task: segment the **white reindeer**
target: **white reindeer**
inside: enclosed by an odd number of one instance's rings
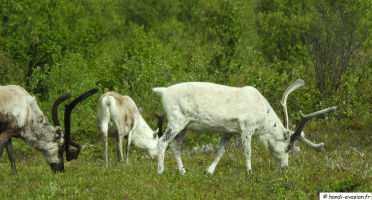
[[[70,139],[70,115],[73,108],[81,101],[97,92],[97,87],[83,94],[67,105],[65,105],[65,134],[63,134],[58,118],[58,105],[72,96],[68,93],[63,95],[55,101],[52,112],[53,120],[56,127],[50,125],[47,118],[39,108],[34,97],[29,95],[22,87],[12,85],[7,86],[0,86],[0,158],[2,155],[4,147],[6,148],[11,165],[13,174],[17,174],[15,163],[14,151],[12,145],[12,137],[19,138],[26,142],[32,147],[42,153],[46,162],[50,165],[53,172],[64,172],[64,163],[63,154],[66,150],[66,160],[69,161],[73,159],[77,159],[81,149],[81,146]],[[77,147],[77,151],[69,151],[69,145]]]
[[[161,95],[164,109],[167,114],[168,124],[167,128],[164,134],[159,140],[159,150],[158,173],[164,172],[164,154],[166,148],[170,141],[180,173],[185,175],[185,170],[181,159],[180,148],[184,138],[187,129],[209,134],[222,133],[220,138],[219,147],[216,158],[206,171],[211,174],[213,173],[217,164],[224,153],[226,146],[234,134],[240,134],[245,154],[247,170],[251,170],[251,137],[255,135],[260,143],[269,149],[275,160],[276,165],[283,167],[288,165],[288,151],[291,150],[293,155],[301,150],[293,145],[296,140],[300,140],[319,152],[325,144],[314,144],[303,137],[302,132],[306,121],[318,115],[333,111],[337,108],[333,107],[304,116],[300,113],[302,119],[295,132],[288,129],[288,124],[286,104],[287,96],[294,90],[304,85],[303,80],[298,80],[284,92],[281,103],[283,107],[284,121],[284,126],[266,99],[260,93],[257,89],[249,86],[241,88],[231,87],[209,83],[197,82],[180,83],[166,88],[153,88],[153,91]]]
[[[132,99],[128,96],[122,96],[113,92],[108,92],[101,96],[98,103],[96,122],[97,127],[100,131],[104,140],[105,148],[105,152],[106,166],[108,166],[108,137],[115,139],[117,154],[119,161],[123,161],[123,155],[122,148],[123,138],[127,137],[126,150],[126,163],[128,163],[130,146],[132,141],[135,146],[136,146],[144,150],[150,158],[154,158],[157,154],[158,138],[158,130],[154,131],[150,128],[143,118],[138,110],[136,105]],[[160,120],[159,118],[159,123],[161,123],[165,116],[164,114]]]

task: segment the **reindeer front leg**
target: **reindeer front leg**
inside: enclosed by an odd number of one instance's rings
[[[169,124],[168,127],[163,136],[159,139],[158,148],[158,173],[161,174],[164,170],[164,161],[165,151],[168,145],[176,136],[178,132],[177,132],[170,128]]]
[[[176,135],[170,128],[167,128],[164,135],[160,138],[159,137],[158,148],[158,173],[161,174],[164,170],[164,161],[165,151],[169,143]]]
[[[127,135],[126,151],[126,159],[125,163],[128,164],[129,162],[129,156],[130,146],[132,141],[133,135],[134,137],[134,132],[137,128],[139,124],[138,123],[136,119],[135,121],[132,128],[129,132],[128,137]]]
[[[242,143],[243,145],[244,151],[246,162],[247,171],[251,171],[252,173],[251,162],[251,140],[253,133],[253,131],[251,130],[247,131],[243,131],[242,136],[241,134],[242,139]]]
[[[7,129],[1,133],[0,136],[0,157],[1,159],[3,152],[5,146],[6,149],[8,154],[8,158],[9,158],[11,164],[12,170],[13,175],[17,175],[16,167],[15,164],[15,160],[14,151],[12,145],[12,141],[11,137],[13,132],[15,132],[11,129]]]
[[[171,147],[175,157],[179,170],[179,172],[183,175],[185,175],[186,172],[181,159],[181,152],[180,152],[183,141],[185,136],[186,130],[183,130],[174,138],[170,145],[170,147]]]

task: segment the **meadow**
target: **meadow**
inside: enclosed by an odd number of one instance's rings
[[[319,121],[311,122],[305,127],[306,137],[312,141],[318,142],[325,142],[326,146],[325,150],[319,153],[300,143],[297,144],[301,149],[300,153],[289,158],[289,167],[283,169],[275,167],[274,161],[269,151],[253,139],[252,148],[252,173],[246,173],[244,155],[239,137],[233,138],[213,175],[206,174],[205,169],[213,162],[218,145],[218,135],[211,136],[192,133],[187,133],[182,152],[182,157],[186,170],[187,175],[183,176],[179,174],[171,149],[166,150],[165,165],[165,172],[157,175],[157,159],[148,160],[145,153],[133,146],[131,150],[130,163],[125,166],[117,160],[114,143],[110,140],[109,147],[109,167],[105,167],[103,142],[99,135],[98,131],[80,142],[83,146],[82,152],[78,160],[65,163],[65,173],[53,174],[49,167],[38,152],[32,149],[20,140],[13,139],[14,146],[16,153],[17,176],[12,176],[9,162],[5,154],[0,160],[0,196],[4,199],[121,199],[127,200],[132,199],[318,199],[319,192],[372,192],[372,186],[372,149],[371,124],[357,123],[347,120],[336,122],[325,122]]]
[[[52,123],[51,110],[53,103],[61,94],[72,93],[72,98],[68,102],[91,88],[98,87],[99,92],[76,106],[72,114],[71,128],[73,140],[83,145],[79,159],[65,163],[65,173],[54,174],[39,153],[17,138],[13,139],[18,175],[12,177],[10,164],[5,151],[0,159],[0,199],[215,199],[318,199],[319,192],[372,192],[372,144],[372,1],[358,0],[245,0],[77,0],[0,0],[0,85],[19,85],[36,98],[39,107]],[[322,142],[326,144],[325,150],[319,153],[300,143],[301,153],[289,158],[289,168],[276,168],[270,152],[253,139],[252,150],[252,173],[246,172],[244,155],[239,137],[234,138],[212,175],[205,174],[206,168],[213,162],[218,146],[219,135],[210,136],[188,132],[182,151],[182,157],[187,176],[180,176],[171,150],[167,149],[165,160],[165,173],[157,174],[157,159],[149,161],[144,152],[133,146],[129,164],[118,163],[113,142],[109,142],[109,167],[105,166],[103,141],[95,125],[98,98],[108,91],[130,96],[138,107],[144,107],[144,118],[151,128],[155,128],[156,120],[151,114],[155,111],[163,113],[162,99],[151,90],[155,87],[165,87],[184,82],[208,82],[235,87],[253,86],[266,98],[278,115],[282,117],[280,99],[287,87],[298,79],[305,80],[305,86],[289,96],[288,104],[290,127],[299,122],[300,118],[298,111],[309,113],[333,106],[338,107],[335,112],[310,120],[304,130],[308,139],[317,143]],[[58,113],[61,121],[64,113],[61,107]]]

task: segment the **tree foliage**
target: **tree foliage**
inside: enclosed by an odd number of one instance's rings
[[[214,1],[204,1],[202,8],[198,11],[204,28],[204,33],[205,40],[214,42],[212,57],[207,66],[207,72],[214,77],[215,83],[228,84],[228,74],[236,72],[236,68],[238,64],[234,62],[236,54],[237,47],[241,39],[243,23],[241,11],[242,7],[241,2],[233,2],[228,0],[220,1],[212,0]]]
[[[343,76],[349,68],[361,70],[363,62],[358,62],[361,57],[357,56],[363,52],[362,46],[369,36],[369,30],[371,27],[371,23],[365,23],[363,19],[369,8],[365,7],[364,3],[360,1],[348,0],[337,1],[329,0],[323,0],[318,2],[315,6],[316,11],[310,25],[310,32],[308,41],[311,58],[316,74],[316,80],[319,90],[322,95],[324,100],[326,100],[333,95],[337,94],[344,80]]]
[[[337,118],[354,118],[367,119],[371,113],[370,94],[372,77],[371,46],[371,2],[359,0],[312,0],[308,1],[294,0],[251,0],[247,1],[231,0],[150,1],[136,0],[86,0],[80,1],[54,0],[28,1],[12,0],[0,0],[0,85],[17,84],[22,86],[37,97],[43,111],[50,117],[51,102],[61,94],[67,92],[77,95],[92,87],[99,87],[99,94],[86,101],[83,105],[74,126],[81,130],[83,136],[90,131],[94,131],[94,118],[96,110],[96,102],[102,93],[112,91],[131,96],[138,105],[145,108],[144,116],[149,117],[154,110],[162,110],[160,99],[151,91],[153,87],[166,86],[188,81],[205,81],[239,87],[249,85],[256,87],[268,99],[275,109],[280,110],[278,100],[284,91],[295,79],[302,78],[307,83],[300,96],[292,95],[289,101],[290,110],[297,111],[302,110],[307,113],[332,105],[337,105]],[[298,119],[297,114],[289,114],[292,120]]]

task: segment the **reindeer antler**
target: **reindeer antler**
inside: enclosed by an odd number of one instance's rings
[[[282,99],[280,102],[283,112],[283,124],[286,129],[289,129],[289,124],[287,107],[286,104],[288,95],[300,87],[304,86],[305,82],[303,80],[299,79],[286,89],[282,97]],[[290,150],[291,150],[292,154],[294,154],[299,151],[299,148],[295,146],[295,142],[291,142],[289,146],[287,148],[286,152]],[[286,136],[285,137],[286,139]]]
[[[331,112],[336,110],[336,107],[329,107],[331,108],[324,109],[320,111],[315,112],[304,116],[300,110],[301,120],[296,130],[292,135],[290,139],[290,141],[291,143],[295,141],[297,139],[308,145],[314,149],[318,151],[320,151],[321,147],[325,145],[323,143],[319,144],[315,144],[311,142],[305,138],[301,136],[301,133],[307,121],[319,115]]]
[[[163,124],[166,114],[164,111],[162,115],[160,115],[156,112],[154,112],[155,115],[158,119],[158,125],[159,131],[158,133],[159,139],[163,134],[162,128]]]
[[[84,93],[78,97],[68,104],[65,105],[64,121],[65,129],[65,140],[66,160],[68,161],[79,158],[78,157],[82,146],[72,141],[70,137],[70,123],[71,113],[74,107],[80,102],[92,95],[98,92],[98,88],[94,88]],[[77,150],[75,151],[70,151],[69,149],[69,145],[71,145],[77,148]]]
[[[54,103],[52,109],[52,116],[53,122],[55,126],[61,126],[58,118],[58,109],[60,104],[71,97],[71,94],[69,93],[64,93],[66,94],[62,94]]]
[[[283,124],[286,129],[289,129],[288,115],[286,103],[288,95],[300,87],[304,86],[305,82],[303,80],[299,79],[298,79],[290,86],[286,89],[282,97],[282,101],[281,99],[280,103],[282,107],[283,113]]]

